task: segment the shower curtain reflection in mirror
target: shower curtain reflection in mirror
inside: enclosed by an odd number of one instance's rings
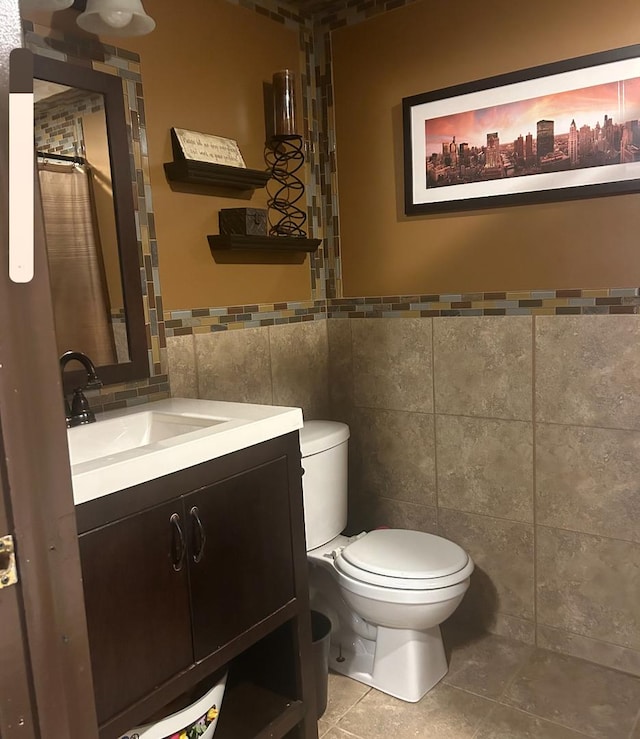
[[[102,250],[96,222],[91,170],[88,165],[60,163],[44,160],[38,166],[45,225],[48,257],[58,350],[59,355],[70,349],[82,352],[90,356],[96,365],[112,364],[118,360],[112,325]]]

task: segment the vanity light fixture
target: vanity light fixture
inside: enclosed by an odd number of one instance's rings
[[[147,34],[154,30],[156,23],[144,10],[141,0],[87,0],[86,9],[77,17],[77,24],[84,30],[97,35],[103,34],[110,36],[134,36]]]

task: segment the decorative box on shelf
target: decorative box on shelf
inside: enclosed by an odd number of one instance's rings
[[[219,229],[221,235],[240,235],[263,236],[267,236],[267,211],[264,209],[250,208],[230,208],[219,210]]]

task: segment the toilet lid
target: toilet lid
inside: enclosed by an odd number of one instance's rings
[[[465,551],[455,543],[441,537],[421,532],[395,529],[381,529],[369,533],[344,547],[336,557],[335,564],[338,570],[354,579],[387,587],[415,589],[430,589],[448,586],[467,578],[473,569],[473,564]]]

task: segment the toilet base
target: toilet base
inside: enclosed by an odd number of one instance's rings
[[[417,702],[446,675],[448,668],[439,625],[422,631],[377,627],[376,639],[372,640],[357,636],[349,643],[340,643],[332,639],[329,662],[330,669],[407,702]]]

